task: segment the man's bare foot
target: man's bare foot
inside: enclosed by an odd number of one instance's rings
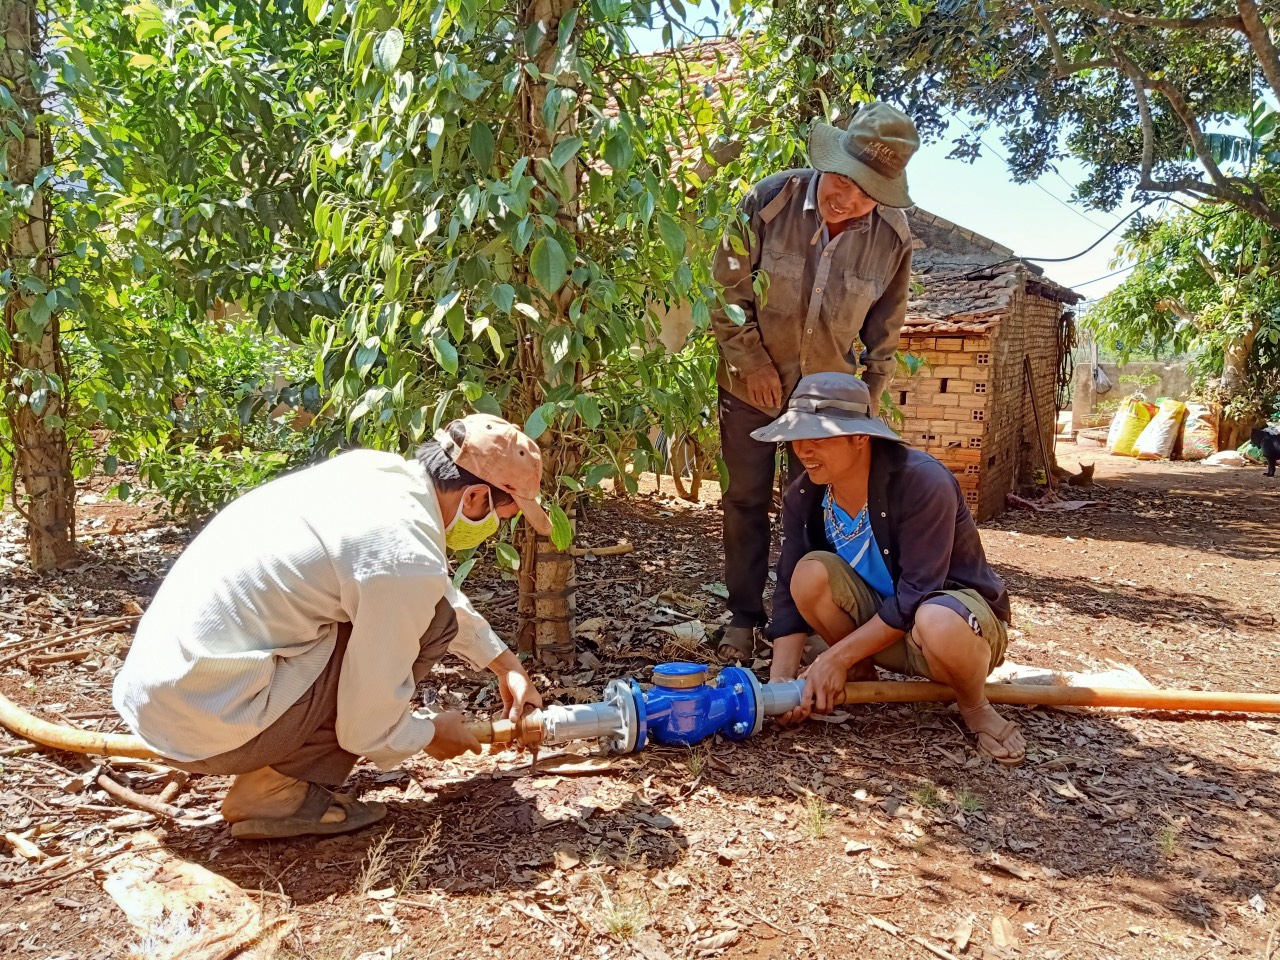
[[[962,716],[967,726],[977,737],[979,751],[1002,765],[1011,766],[1020,765],[1025,758],[1026,742],[1017,724],[1002,717],[986,700],[974,707],[961,707]]]
[[[220,806],[224,822],[233,823],[253,819],[277,819],[290,817],[298,811],[306,800],[308,783],[279,773],[268,767],[237,776]],[[335,823],[345,819],[347,813],[339,804],[333,804],[320,819],[324,823]]]

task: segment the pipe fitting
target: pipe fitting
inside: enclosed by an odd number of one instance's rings
[[[600,739],[608,750],[617,753],[627,753],[642,750],[646,740],[647,717],[644,699],[639,687],[634,681],[619,679],[610,682],[605,688],[603,701],[593,703],[569,705],[552,704],[542,710],[543,743],[549,745],[584,739]]]

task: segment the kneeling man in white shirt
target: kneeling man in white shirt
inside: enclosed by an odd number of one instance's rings
[[[537,446],[515,426],[494,416],[474,415],[450,423],[410,459],[391,453],[359,449],[272,481],[227,505],[191,543],[169,572],[143,619],[114,687],[114,705],[135,734],[176,766],[195,772],[236,776],[221,808],[236,838],[255,839],[338,833],[365,827],[386,815],[382,803],[348,801],[334,795],[361,755],[386,770],[423,751],[441,760],[481,748],[456,711],[426,715],[412,708],[416,685],[447,651],[496,673],[507,714],[513,721],[542,701],[518,659],[452,583],[447,551],[476,547],[519,511],[542,534],[550,533],[550,520],[537,501],[542,469]]]

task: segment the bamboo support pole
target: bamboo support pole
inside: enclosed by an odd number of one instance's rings
[[[6,697],[0,694],[0,724],[14,733],[34,742],[50,748],[78,753],[146,759],[158,758],[157,754],[143,743],[140,738],[129,735],[97,733],[51,723],[35,716],[19,707]]]
[[[1280,713],[1280,695],[1206,691],[1128,688],[1084,687],[1005,683],[985,685],[986,696],[992,704],[1092,707],[1112,707],[1172,711],[1209,711],[1255,713]],[[936,682],[908,681],[876,681],[847,683],[841,703],[953,702],[956,696],[950,687]]]

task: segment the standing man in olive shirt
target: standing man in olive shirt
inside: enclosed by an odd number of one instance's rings
[[[910,286],[911,238],[904,209],[911,206],[904,169],[920,142],[911,118],[884,103],[871,103],[857,112],[845,130],[817,122],[810,135],[809,153],[813,168],[780,172],[755,185],[741,203],[742,221],[727,230],[714,259],[713,274],[723,287],[725,307],[714,309],[711,320],[720,351],[718,375],[721,443],[730,482],[724,500],[725,579],[732,618],[721,639],[720,652],[724,657],[749,658],[754,652],[757,629],[766,623],[763,601],[770,542],[769,508],[775,472],[776,444],[755,441],[750,434],[776,417],[803,375],[833,371],[862,375],[875,403],[892,374]],[[799,474],[788,452],[789,476]]]

